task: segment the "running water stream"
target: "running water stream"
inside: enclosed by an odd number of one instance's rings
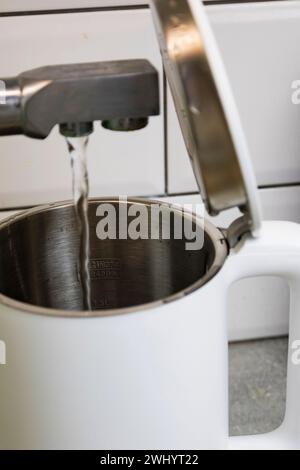
[[[70,156],[71,156],[71,161],[73,180],[73,196],[79,234],[80,234],[80,246],[78,260],[78,266],[79,276],[82,288],[83,304],[84,309],[90,311],[92,310],[91,298],[91,290],[89,269],[90,247],[90,239],[88,213],[88,207],[89,185],[87,165],[87,148],[89,137],[85,136],[86,137],[68,137],[66,138]]]

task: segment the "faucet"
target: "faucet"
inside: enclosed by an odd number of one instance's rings
[[[93,131],[93,122],[102,120],[102,125],[107,129],[117,131],[128,131],[141,129],[148,124],[148,118],[159,114],[159,83],[157,70],[146,60],[128,60],[67,65],[48,66],[31,70],[14,77],[0,80],[4,86],[1,93],[0,116],[0,136],[21,134],[38,139],[45,139],[50,133],[53,127],[58,124],[62,135],[69,137],[78,137],[88,135]]]

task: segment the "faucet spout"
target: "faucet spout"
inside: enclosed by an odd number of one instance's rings
[[[15,135],[22,134],[21,100],[21,92],[19,84],[17,78],[10,78],[1,80],[2,87],[1,88],[0,116],[0,135]]]
[[[93,122],[80,123],[76,122],[72,123],[60,124],[60,132],[63,136],[68,137],[82,137],[90,135],[93,132],[94,128]]]
[[[83,64],[49,66],[36,69],[23,73],[16,77],[0,80],[5,85],[0,107],[0,135],[10,135],[23,134],[34,138],[43,139],[47,137],[55,125],[59,124],[61,134],[69,136],[88,135],[93,129],[93,121],[116,122],[131,123],[130,131],[136,121],[136,130],[141,128],[141,122],[146,123],[148,118],[159,114],[159,82],[157,70],[146,60],[129,60],[125,61],[103,62]],[[111,126],[112,130],[119,130],[117,126]]]

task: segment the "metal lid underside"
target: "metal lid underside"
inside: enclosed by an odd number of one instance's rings
[[[167,77],[172,93],[184,138],[199,188],[207,209],[212,216],[230,208],[239,207],[244,214],[244,231],[255,233],[260,229],[261,220],[256,183],[245,139],[224,66],[202,4],[200,0],[151,0],[151,6]]]

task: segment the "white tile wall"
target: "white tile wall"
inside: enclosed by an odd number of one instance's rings
[[[138,0],[1,0],[0,7],[0,12],[10,12],[38,10],[38,11],[45,10],[73,8],[87,8],[100,7],[98,8],[121,6],[144,5],[148,3],[148,1]]]
[[[300,182],[300,107],[292,104],[292,82],[300,78],[300,2],[270,2],[266,4],[259,4],[212,6],[207,9],[227,69],[248,141],[259,185],[270,185]],[[196,189],[195,182],[186,153],[172,102],[169,99],[169,191],[177,193]]]
[[[156,66],[162,79],[162,67],[149,10],[144,10],[85,13],[0,18],[0,77],[7,77],[28,69],[49,64],[70,63],[137,58],[147,58]],[[162,194],[164,190],[164,151],[163,116],[151,118],[148,128],[134,133],[114,133],[103,130],[98,123],[89,145],[89,164],[91,179],[91,195],[126,194]],[[71,194],[71,177],[69,161],[64,141],[55,129],[49,138],[42,142],[22,137],[9,137],[0,139],[0,208],[7,208],[32,205],[69,198]]]
[[[118,7],[142,5],[149,4],[149,0],[1,0],[0,7],[0,12],[10,12],[38,10],[46,10],[57,9],[74,8],[109,7]],[[206,0],[205,3],[208,3],[213,0]]]

